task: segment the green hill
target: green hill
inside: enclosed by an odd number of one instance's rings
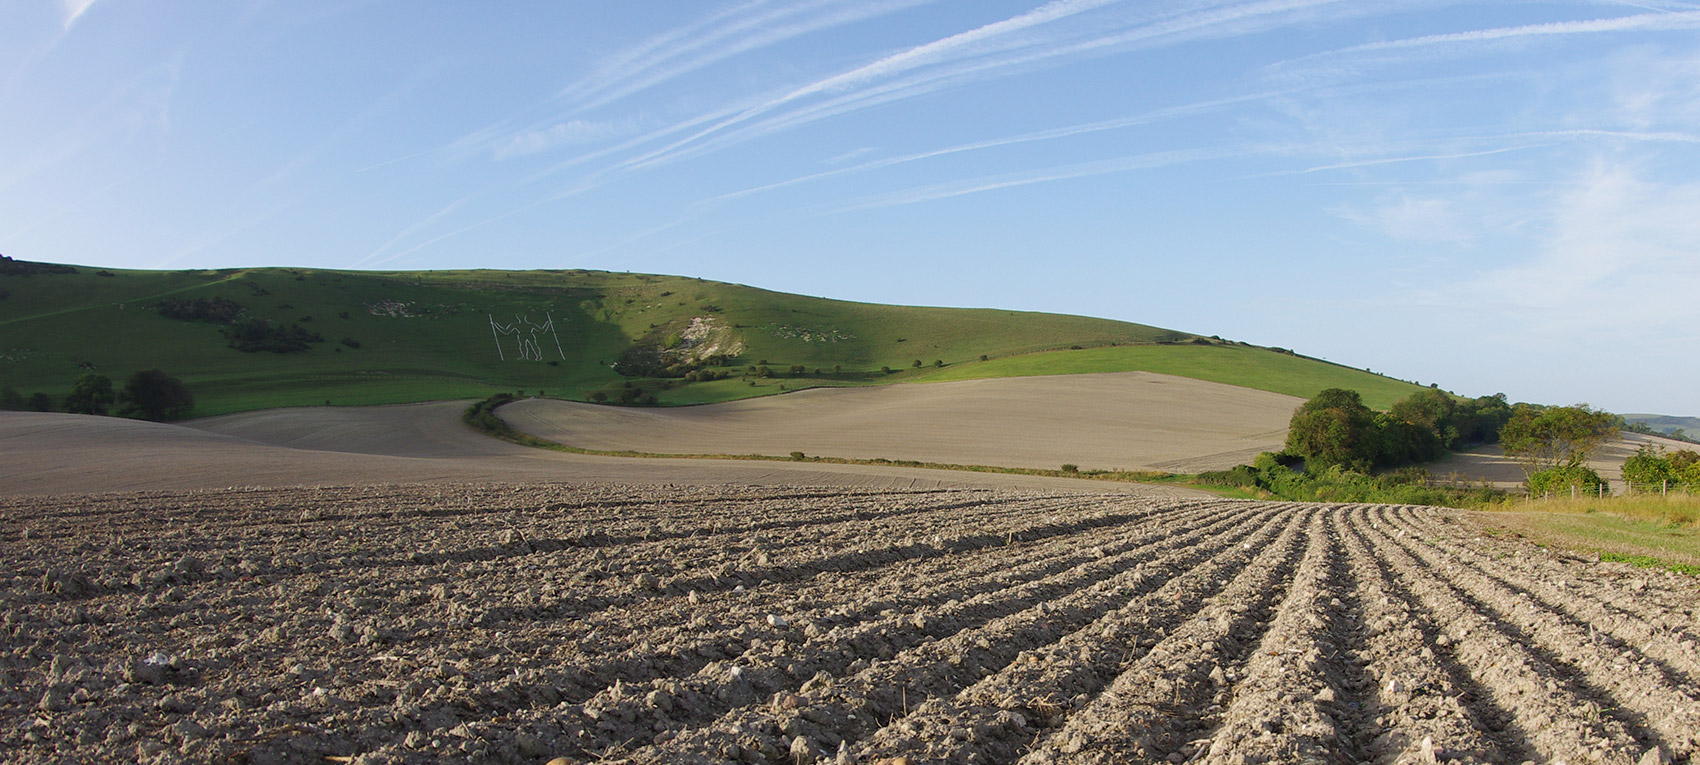
[[[1291,354],[1127,322],[1046,313],[875,305],[807,297],[685,277],[582,271],[497,271],[365,272],[278,268],[171,271],[97,270],[0,261],[0,384],[26,396],[43,391],[59,402],[83,372],[105,374],[119,385],[136,370],[159,368],[182,379],[196,395],[196,416],[283,406],[376,404],[479,396],[518,389],[567,399],[626,398],[669,404],[713,402],[815,387],[1022,375],[1148,370],[1304,396],[1326,387],[1357,388],[1372,406],[1385,407],[1417,386]]]

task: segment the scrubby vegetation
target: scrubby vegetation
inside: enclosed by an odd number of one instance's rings
[[[16,260],[4,255],[0,255],[0,276],[22,276],[62,274],[77,274],[77,269],[73,266],[49,263]]]
[[[231,300],[216,296],[199,298],[185,298],[169,297],[162,300],[157,304],[157,309],[161,316],[182,321],[195,321],[222,324],[233,324],[240,318],[244,310],[241,305]]]
[[[1336,463],[1320,470],[1297,470],[1298,461],[1290,455],[1265,452],[1250,465],[1244,465],[1225,471],[1211,471],[1198,474],[1195,479],[1199,484],[1241,487],[1265,492],[1268,496],[1295,501],[1360,502],[1469,507],[1504,499],[1504,493],[1487,486],[1463,487],[1430,485],[1428,473],[1420,468],[1408,468],[1373,476]]]
[[[1680,489],[1692,493],[1700,493],[1700,454],[1693,450],[1684,449],[1668,454],[1663,450],[1645,443],[1625,463],[1623,473],[1625,480],[1632,484],[1640,484],[1647,488],[1656,486],[1662,492],[1672,489]]]
[[[309,331],[296,324],[286,326],[276,325],[265,319],[253,319],[233,325],[224,333],[230,347],[245,352],[297,353],[309,350],[310,344],[324,342],[323,337],[318,333]]]

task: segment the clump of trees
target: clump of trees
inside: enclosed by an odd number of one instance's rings
[[[1319,472],[1338,467],[1363,473],[1438,459],[1451,449],[1496,441],[1500,427],[1511,418],[1512,411],[1503,394],[1463,400],[1437,389],[1422,390],[1395,403],[1387,412],[1379,413],[1368,408],[1356,391],[1333,388],[1324,390],[1298,408],[1290,422],[1285,452],[1304,459],[1309,469]]]
[[[158,421],[180,419],[189,415],[194,407],[193,395],[182,381],[158,369],[134,372],[121,390],[115,390],[111,379],[104,375],[89,372],[79,377],[64,400],[64,412],[107,416],[115,407],[119,416]],[[35,393],[29,401],[28,407],[37,411],[51,411],[51,398],[43,393]],[[9,390],[0,396],[0,402],[8,409],[24,407],[13,405],[19,397]]]
[[[43,392],[36,392],[27,397],[18,391],[8,386],[0,389],[0,410],[13,411],[27,411],[48,412],[53,410],[51,397]]]
[[[1506,454],[1523,465],[1531,492],[1543,493],[1576,487],[1589,492],[1604,492],[1605,481],[1585,464],[1591,455],[1618,433],[1618,417],[1583,405],[1556,407],[1507,403],[1504,394],[1462,400],[1431,387],[1396,402],[1386,413],[1369,410],[1355,391],[1326,389],[1300,407],[1291,420],[1284,456],[1304,460],[1305,472],[1315,476],[1342,472],[1362,474],[1438,459],[1452,449],[1498,441]]]
[[[194,406],[193,395],[182,381],[158,369],[135,372],[128,380],[118,397],[119,415],[157,421],[181,419],[189,414]]]

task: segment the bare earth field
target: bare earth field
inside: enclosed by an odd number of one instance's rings
[[[371,408],[306,408],[232,415],[175,425],[80,415],[0,412],[0,495],[11,496],[167,489],[376,485],[419,482],[567,482],[653,484],[821,485],[902,488],[974,487],[1048,489],[1080,488],[1168,496],[1198,496],[1202,493],[1180,487],[1115,484],[1043,477],[943,471],[880,466],[614,458],[548,452],[496,441],[464,425],[459,418],[469,401]]]
[[[1176,488],[892,467],[591,457],[531,450],[487,439],[458,422],[465,401],[412,406],[247,413],[176,426],[61,414],[0,413],[0,758],[8,762],[306,762],[945,763],[1567,762],[1630,765],[1694,761],[1700,728],[1700,586],[1690,577],[1605,563],[1475,534],[1447,509],[1216,500]],[[826,396],[805,411],[780,398],[683,419],[583,424],[579,414],[534,401],[503,413],[575,446],[642,449],[642,438],[726,438],[705,452],[790,451],[897,459],[1193,470],[1278,441],[1293,402],[1221,402],[1242,425],[1204,425],[1192,441],[1178,434],[1183,410],[1210,390],[1164,399],[1169,381],[1129,377],[1041,397],[1018,388],[926,386],[885,402]],[[632,442],[585,443],[617,426],[633,428]],[[1091,440],[1093,457],[1070,451],[1069,437]],[[880,416],[832,414],[854,404]],[[1084,418],[1093,401],[1115,417]]]
[[[714,405],[673,408],[627,408],[538,399],[518,401],[497,411],[515,429],[583,449],[676,454],[759,454],[784,456],[798,450],[810,455],[1054,469],[1067,462],[1084,468],[1196,472],[1249,463],[1259,452],[1282,449],[1290,416],[1303,399],[1239,387],[1144,372],[1015,378],[841,389],[819,389]]]
[[[0,595],[0,756],[8,761],[469,762],[785,763],[1548,762],[1633,764],[1691,760],[1700,742],[1700,590],[1690,578],[1590,561],[1473,535],[1446,510],[1011,491],[444,484],[158,492],[0,499],[0,555],[9,563]]]
[[[1497,445],[1480,447],[1455,454],[1427,466],[1431,475],[1437,478],[1472,483],[1484,481],[1498,488],[1515,491],[1524,484],[1526,476],[1521,466],[1515,461],[1505,456]],[[1625,432],[1620,438],[1609,443],[1587,464],[1612,485],[1614,491],[1623,491],[1623,465],[1643,444],[1651,444],[1668,452],[1699,448],[1694,444],[1658,436]]]

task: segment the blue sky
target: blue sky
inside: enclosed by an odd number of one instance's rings
[[[548,2],[16,0],[0,6],[0,252],[19,258],[137,269],[285,265],[331,268],[588,268],[683,274],[847,300],[1036,310],[1104,316],[1286,348],[1468,394],[1685,415],[1700,413],[1700,1],[1494,2],[1298,0],[877,0]]]

